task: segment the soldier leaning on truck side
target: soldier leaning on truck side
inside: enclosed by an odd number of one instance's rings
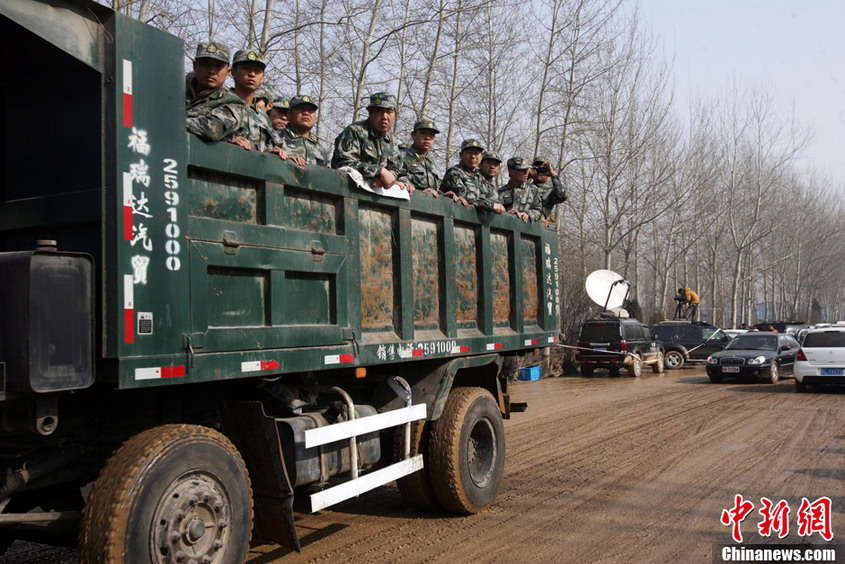
[[[415,187],[404,179],[400,151],[393,135],[390,131],[395,121],[396,113],[396,96],[385,92],[372,94],[368,106],[368,118],[354,123],[346,127],[335,139],[331,166],[336,169],[348,166],[358,171],[364,179],[375,187],[389,188],[395,184],[413,194]]]
[[[271,120],[274,130],[279,131],[283,130],[286,128],[288,121],[288,116],[290,105],[289,100],[283,96],[277,96],[273,101],[273,106],[268,114]]]
[[[273,89],[269,85],[263,84],[255,91],[253,107],[258,111],[262,111],[269,116],[269,113],[272,109],[275,96]]]
[[[186,76],[186,106],[190,109],[199,106],[205,106],[217,104],[233,99],[234,95],[225,87],[225,82],[230,74],[230,55],[229,48],[220,42],[198,43],[193,64],[193,71]]]
[[[420,120],[415,123],[411,134],[412,140],[412,145],[402,149],[402,161],[405,175],[410,183],[418,190],[428,193],[434,197],[438,197],[439,177],[434,161],[428,156],[428,152],[434,144],[435,136],[440,133],[432,120]]]
[[[497,191],[508,213],[516,214],[523,222],[540,220],[542,214],[543,205],[539,187],[528,182],[530,165],[526,159],[518,157],[511,157],[507,162],[509,177],[508,183]]]
[[[478,166],[481,162],[484,150],[480,142],[474,139],[466,139],[461,143],[460,162],[447,171],[441,183],[440,193],[465,206],[474,206],[479,209],[500,214],[506,211],[492,186],[485,182],[478,170]]]
[[[497,152],[490,150],[483,152],[481,163],[479,167],[479,171],[483,179],[489,184],[491,189],[494,188],[495,177],[500,173],[502,161]]]
[[[288,159],[287,153],[279,146],[270,121],[266,114],[253,108],[256,90],[261,86],[264,76],[265,63],[263,55],[256,51],[248,50],[238,50],[233,59],[231,73],[235,84],[233,91],[237,99],[217,106],[209,111],[198,107],[195,112],[188,111],[187,126],[188,131],[207,141],[225,141],[249,150],[255,150],[278,155],[282,159]],[[298,156],[290,159],[298,165],[305,166],[305,161]]]
[[[565,202],[567,199],[566,191],[559,177],[555,172],[548,160],[542,157],[535,157],[529,175],[532,179],[534,184],[540,189],[540,193],[543,204],[543,217],[551,221],[555,221],[554,209],[557,204]]]
[[[319,108],[316,100],[307,95],[298,95],[289,100],[288,120],[286,128],[276,132],[282,147],[287,151],[289,155],[301,157],[310,165],[325,166],[329,165],[328,153],[312,130],[316,122],[316,114]]]

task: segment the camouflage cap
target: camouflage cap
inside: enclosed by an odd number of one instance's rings
[[[413,127],[413,132],[421,129],[427,129],[432,130],[435,134],[439,134],[440,132],[436,127],[433,121],[429,120],[420,120],[415,123]]]
[[[228,47],[221,43],[212,41],[207,43],[202,42],[197,45],[195,60],[203,58],[213,59],[224,62],[228,65],[230,62],[230,52]]]
[[[513,157],[507,160],[507,166],[509,169],[522,170],[527,170],[531,168],[531,166],[527,160],[523,158],[519,157]]]
[[[290,107],[290,103],[288,99],[283,96],[279,96],[273,99],[274,109],[283,110],[288,110]]]
[[[546,163],[548,163],[547,159],[541,156],[536,156],[533,160],[533,165],[538,165]]]
[[[289,103],[289,107],[292,108],[300,105],[307,104],[313,106],[316,110],[320,107],[317,103],[317,100],[308,95],[297,95],[290,99]]]
[[[501,157],[494,151],[485,151],[483,155],[482,160],[493,160],[498,162],[501,163],[502,161]]]
[[[468,149],[476,149],[484,151],[484,147],[478,140],[474,139],[465,139],[461,144],[461,151]]]
[[[256,101],[262,99],[270,102],[275,99],[275,94],[271,86],[267,85],[262,85],[255,91],[254,98]]]
[[[254,62],[259,63],[262,67],[266,67],[265,56],[256,50],[238,50],[235,54],[232,63],[232,67],[242,62]]]
[[[392,94],[385,92],[379,92],[370,96],[370,101],[366,109],[375,108],[397,109],[396,97]]]

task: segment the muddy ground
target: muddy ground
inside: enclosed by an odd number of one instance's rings
[[[799,543],[797,512],[803,496],[812,502],[825,495],[832,500],[831,524],[835,543],[845,536],[845,394],[843,390],[796,394],[792,378],[773,385],[749,381],[711,384],[701,368],[688,368],[661,376],[645,373],[641,379],[597,377],[588,380],[577,376],[519,383],[511,389],[514,401],[528,401],[529,409],[506,421],[507,461],[503,484],[492,508],[472,517],[452,517],[405,508],[396,487],[388,486],[314,515],[298,514],[297,523],[303,546],[300,554],[272,545],[254,546],[248,561],[252,564],[315,562],[711,562],[712,543],[730,543],[730,528],[720,524],[720,512],[731,507],[737,494],[754,503],[754,511],[741,525],[746,544]],[[778,542],[758,534],[760,497],[789,502],[789,536]],[[5,562],[73,562],[74,554],[37,552],[42,548],[15,546]],[[824,543],[817,532],[808,539],[815,544]]]

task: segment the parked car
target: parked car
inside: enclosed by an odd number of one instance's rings
[[[681,321],[664,321],[654,325],[653,332],[663,344],[665,352],[665,366],[669,369],[679,369],[687,362],[704,362],[712,353],[722,350],[731,338],[717,327],[703,322]]]
[[[596,368],[607,368],[612,376],[618,376],[621,368],[625,367],[631,377],[640,377],[643,365],[650,365],[654,373],[664,373],[664,352],[662,344],[651,332],[648,327],[635,318],[604,318],[586,321],[581,326],[576,357],[583,376],[592,376]]]
[[[795,360],[800,346],[796,339],[790,335],[771,332],[758,332],[745,333],[732,339],[722,351],[710,355],[707,359],[707,372],[711,382],[719,382],[727,377],[738,377],[749,376],[758,377],[769,383],[776,383],[783,375],[792,373]]]
[[[795,336],[801,329],[809,328],[808,324],[802,321],[764,321],[753,326],[760,331],[765,331],[769,330],[770,325],[776,332],[788,334]]]
[[[800,349],[797,354],[794,368],[796,392],[805,392],[808,385],[845,385],[845,327],[825,327],[807,331]]]

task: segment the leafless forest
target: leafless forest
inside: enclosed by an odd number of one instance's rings
[[[690,111],[677,108],[670,51],[643,26],[634,0],[404,0],[100,0],[118,10],[184,38],[189,59],[196,42],[214,38],[236,49],[249,46],[264,51],[269,61],[265,79],[281,94],[306,93],[321,100],[317,134],[329,146],[342,127],[361,116],[366,96],[381,89],[397,93],[400,103],[395,132],[404,142],[417,118],[433,119],[441,130],[434,153],[441,170],[454,163],[462,138],[477,137],[504,156],[547,157],[565,180],[570,200],[558,208],[562,270],[563,333],[569,341],[592,308],[583,288],[584,279],[591,270],[608,267],[626,276],[647,323],[672,315],[674,291],[683,284],[699,291],[706,319],[727,328],[768,318],[831,321],[845,318],[843,188],[822,172],[807,169],[800,159],[813,138],[812,129],[775,109],[779,94],[763,82],[727,82],[718,97],[694,99]]]

